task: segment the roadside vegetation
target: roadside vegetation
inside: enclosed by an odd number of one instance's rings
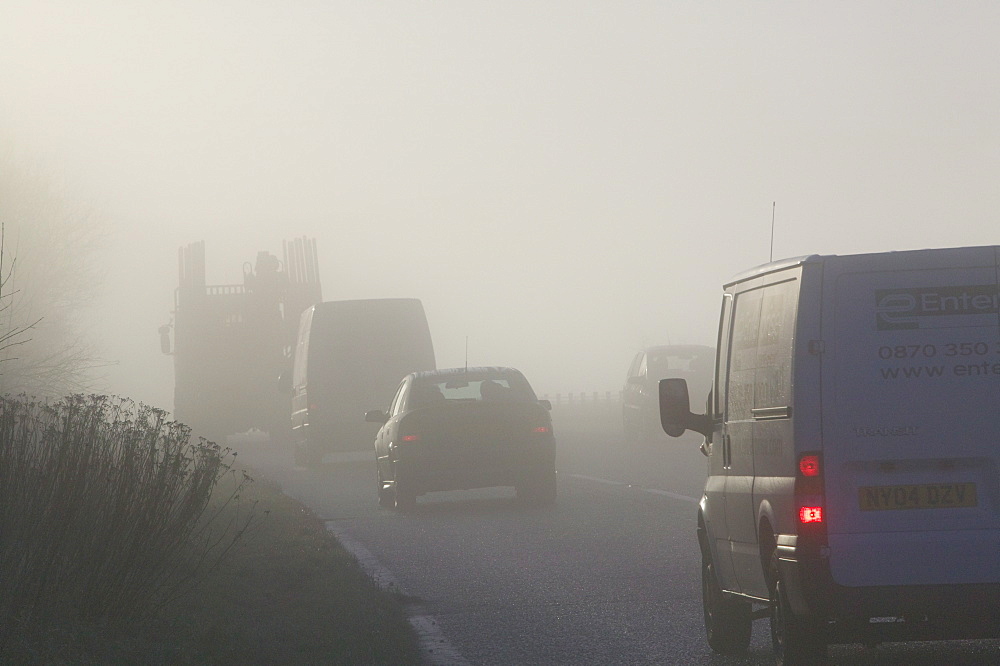
[[[198,437],[163,411],[120,398],[90,395],[103,362],[82,331],[79,316],[93,296],[100,278],[90,262],[106,227],[36,173],[16,168],[7,155],[0,155],[0,664],[417,664],[419,647],[398,599],[378,589],[316,517],[271,485],[236,467],[236,454]]]
[[[272,486],[234,468],[235,454],[204,440],[192,441],[187,427],[167,420],[164,412],[124,400],[98,396],[76,396],[53,403],[11,397],[0,399],[0,663],[146,663],[150,664],[325,663],[419,663],[416,642],[398,600],[378,589],[316,518]]]

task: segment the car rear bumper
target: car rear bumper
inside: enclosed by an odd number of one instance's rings
[[[921,640],[1000,638],[1000,583],[970,585],[907,585],[850,587],[837,584],[830,573],[829,559],[824,547],[797,545],[795,536],[780,534],[777,549],[777,565],[789,595],[789,602],[796,614],[813,616],[825,621],[828,642],[834,643]]]
[[[474,456],[452,456],[415,451],[397,452],[394,468],[397,480],[401,479],[418,493],[503,486],[515,486],[537,475],[554,469],[554,451],[534,446],[520,450],[500,452],[484,452]]]

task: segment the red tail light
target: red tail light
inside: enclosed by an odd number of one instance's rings
[[[413,434],[409,434],[407,435],[403,435],[401,439],[404,442],[412,442],[417,441],[420,439],[419,435]]]
[[[547,426],[538,426],[533,429],[534,434],[535,433],[548,433],[552,430]]]
[[[823,522],[823,507],[806,507],[804,506],[799,508],[799,519],[801,523],[806,524],[812,523],[817,524]]]
[[[797,473],[795,481],[795,493],[799,524],[812,526],[808,532],[820,538],[820,543],[825,541],[825,494],[822,459],[820,453],[805,453],[799,456]]]
[[[812,454],[802,455],[799,461],[799,470],[803,477],[816,477],[820,476],[820,456]]]

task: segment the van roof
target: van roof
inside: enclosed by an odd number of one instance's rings
[[[724,285],[725,289],[731,285],[774,272],[782,270],[809,262],[816,261],[820,261],[831,255],[817,255],[806,255],[769,262],[743,271],[730,278]]]
[[[966,247],[940,248],[931,248],[870,253],[860,253],[845,255],[825,255],[813,254],[783,259],[759,265],[736,274],[724,283],[724,288],[729,288],[731,285],[796,266],[816,262],[821,262],[838,257],[868,257],[889,256],[901,256],[909,254],[922,254],[940,252],[953,252],[965,250],[976,250],[980,251],[985,248],[994,249],[1000,251],[1000,246],[968,246]]]

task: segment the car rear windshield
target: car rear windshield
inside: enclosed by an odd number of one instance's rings
[[[414,406],[424,406],[438,402],[498,402],[505,401],[510,402],[537,401],[536,396],[527,381],[521,375],[497,375],[485,377],[436,377],[424,378],[415,382],[411,396]]]

